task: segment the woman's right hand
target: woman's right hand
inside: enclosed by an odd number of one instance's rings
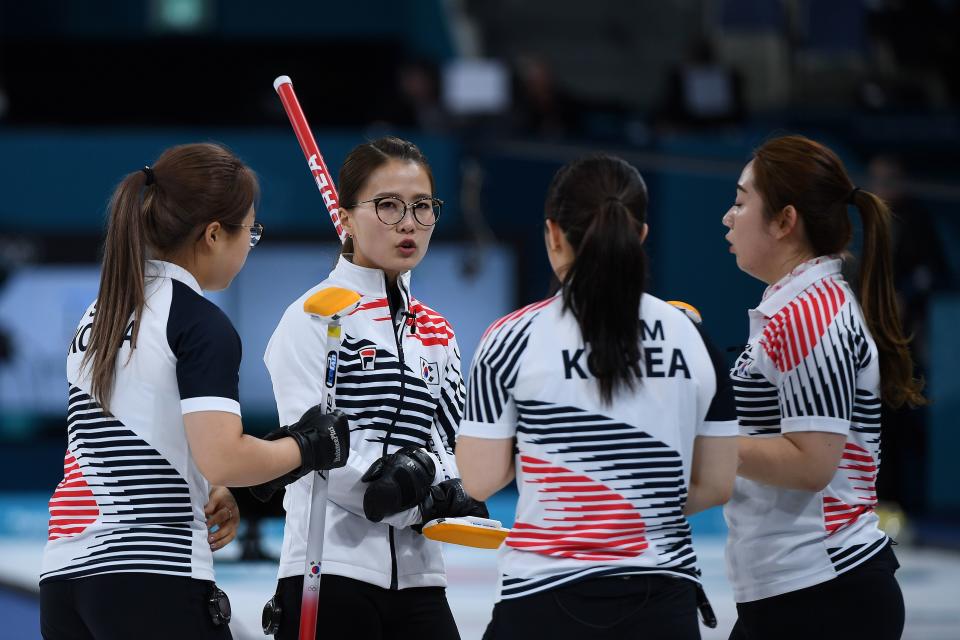
[[[346,463],[350,448],[349,431],[349,424],[345,414],[336,410],[330,413],[324,413],[319,404],[306,411],[298,422],[290,426],[284,426],[265,437],[269,440],[287,436],[295,439],[301,451],[301,469],[306,473],[310,471],[319,471],[343,467]]]
[[[281,427],[265,436],[264,440],[276,440],[286,437],[292,438],[298,446],[301,456],[301,465],[292,471],[271,481],[250,488],[252,495],[263,502],[268,501],[277,490],[284,487],[311,472],[338,468],[345,466],[350,450],[349,424],[345,415],[339,411],[324,413],[319,404],[307,410],[295,425]]]

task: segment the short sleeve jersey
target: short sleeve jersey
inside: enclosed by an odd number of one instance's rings
[[[116,361],[115,381],[108,414],[90,393],[90,365],[80,368],[96,315],[96,302],[89,307],[79,324],[67,355],[68,406],[66,418],[67,442],[63,478],[49,501],[48,541],[43,554],[41,582],[116,572],[146,572],[213,580],[213,570],[203,509],[209,494],[209,485],[191,458],[182,415],[199,411],[222,411],[239,415],[238,374],[241,357],[241,341],[229,320],[216,305],[205,299],[195,278],[180,266],[160,261],[148,261],[145,266],[145,303],[135,347],[131,349],[132,317]]]
[[[516,598],[588,578],[655,572],[697,581],[699,575],[688,522],[682,512],[690,479],[693,446],[696,436],[736,436],[734,410],[724,364],[708,347],[698,327],[674,306],[645,294],[639,311],[642,324],[642,351],[633,388],[620,388],[609,405],[603,402],[588,363],[589,354],[572,313],[564,310],[562,297],[558,295],[519,310],[494,323],[486,333],[474,359],[469,378],[465,418],[459,435],[493,439],[515,438],[515,469],[519,497],[515,524],[500,551],[500,599]]]
[[[729,531],[727,554],[728,572],[738,603],[771,597],[822,583],[864,562],[883,548],[889,538],[877,526],[875,485],[880,461],[880,370],[877,350],[851,289],[841,275],[841,260],[822,256],[805,263],[768,290],[761,304],[750,312],[750,339],[731,372],[741,435],[753,438],[767,438],[795,432],[826,432],[847,436],[842,458],[830,483],[820,492],[784,489],[738,477],[733,496],[724,509]]]

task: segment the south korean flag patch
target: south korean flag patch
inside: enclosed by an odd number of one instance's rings
[[[437,362],[429,362],[422,357],[420,357],[420,371],[422,379],[429,385],[432,386],[439,385],[440,381]]]

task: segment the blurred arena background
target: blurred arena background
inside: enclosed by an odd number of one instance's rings
[[[1,0],[0,13],[0,638],[39,639],[37,581],[46,528],[46,501],[61,476],[65,436],[64,355],[77,319],[96,292],[106,202],[116,182],[172,144],[213,139],[233,147],[262,177],[264,238],[232,288],[212,298],[230,315],[245,343],[240,393],[247,429],[261,434],[276,424],[276,412],[261,353],[285,306],[330,270],[337,242],[271,83],[278,74],[290,75],[333,174],[348,150],[362,140],[390,133],[415,140],[431,160],[445,207],[428,256],[415,273],[415,289],[451,319],[468,362],[486,325],[506,312],[546,295],[550,282],[542,241],[542,205],[548,182],[560,164],[595,149],[619,153],[638,167],[650,186],[650,292],[698,306],[716,343],[734,348],[747,336],[746,309],[756,303],[763,286],[738,271],[724,241],[721,218],[733,200],[735,183],[753,147],[774,133],[803,133],[837,149],[860,185],[890,200],[897,217],[894,261],[905,322],[914,336],[914,356],[933,402],[927,409],[884,415],[884,456],[879,488],[886,530],[897,539],[907,610],[906,638],[960,638],[960,431],[956,426],[960,405],[960,211],[960,1],[954,0],[359,0],[344,2],[223,0]],[[238,495],[245,518],[242,538],[219,554],[218,580],[233,599],[235,638],[258,638],[260,607],[273,591],[281,525],[279,504],[257,507]],[[465,640],[479,639],[494,596],[495,553],[450,549],[450,597]],[[722,561],[723,518],[716,509],[695,518],[696,545],[721,625],[703,637],[725,639],[736,616]],[[509,524],[516,494],[506,490],[491,501],[493,514]]]

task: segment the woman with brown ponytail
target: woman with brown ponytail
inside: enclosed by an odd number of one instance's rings
[[[226,288],[244,264],[248,252],[260,238],[263,226],[253,220],[259,185],[253,172],[228,150],[216,144],[190,144],[167,149],[152,166],[127,174],[113,194],[98,297],[84,313],[67,354],[68,408],[64,476],[50,500],[49,540],[44,551],[40,584],[42,636],[47,640],[229,638],[229,601],[214,584],[212,551],[225,541],[218,533],[210,534],[204,508],[209,499],[227,504],[221,524],[235,526],[236,504],[221,486],[211,495],[211,485],[245,486],[344,465],[348,438],[346,420],[311,409],[279,439],[269,442],[243,434],[238,393],[241,342],[229,319],[201,292]]]
[[[733,497],[724,510],[729,529],[727,563],[739,615],[731,639],[800,638],[900,638],[904,621],[903,598],[894,574],[899,566],[891,548],[892,542],[877,525],[875,484],[880,460],[880,406],[922,405],[921,383],[914,379],[908,341],[901,332],[893,287],[890,248],[890,212],[882,200],[854,185],[837,155],[822,144],[798,135],[772,139],[757,149],[738,180],[735,203],[722,219],[739,268],[769,285],[758,308],[750,310],[750,340],[731,373],[741,434],[739,475]],[[854,231],[846,209],[851,206],[860,212],[863,230],[859,301],[840,273]]]
[[[699,639],[697,607],[713,625],[703,595],[687,516],[727,501],[735,478],[737,429],[727,369],[698,326],[675,307],[645,292],[647,188],[637,169],[618,157],[597,154],[572,162],[557,172],[546,197],[544,238],[550,263],[562,286],[556,295],[512,313],[490,325],[474,357],[456,454],[467,493],[482,500],[515,479],[519,492],[515,524],[500,553],[500,588],[485,640],[648,638],[686,640]]]

